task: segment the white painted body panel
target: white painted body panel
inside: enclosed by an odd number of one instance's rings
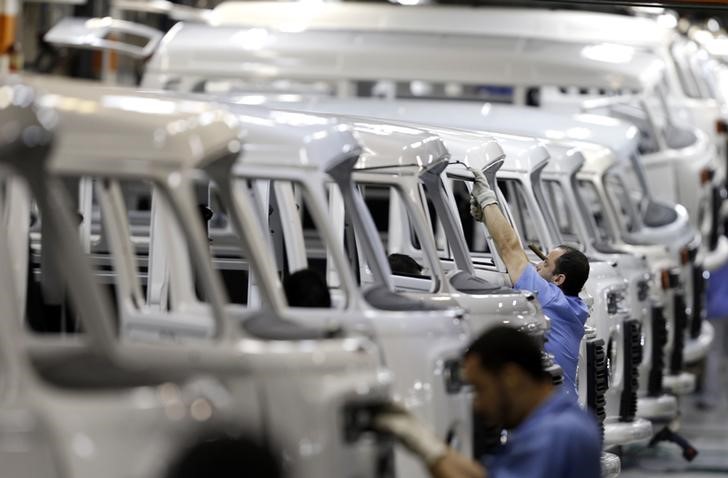
[[[449,362],[458,361],[471,336],[470,322],[461,320],[463,308],[405,312],[377,310],[368,304],[354,281],[354,277],[333,230],[324,192],[332,181],[327,172],[344,155],[359,155],[359,140],[354,138],[351,127],[328,118],[302,114],[238,108],[234,110],[243,124],[247,125],[248,146],[232,173],[238,178],[276,178],[301,184],[307,193],[309,211],[322,234],[346,304],[344,309],[316,309],[309,311],[298,309],[283,309],[284,316],[304,324],[324,324],[334,322],[350,330],[361,330],[372,336],[381,348],[383,361],[393,372],[393,397],[430,425],[443,440],[450,439],[452,445],[467,454],[471,452],[471,414],[470,399],[464,390],[453,392],[446,389],[449,371],[445,367]],[[421,465],[404,451],[397,451],[395,465],[399,476],[418,476]],[[286,238],[304,244],[303,231],[293,223],[283,224],[283,233]],[[279,207],[295,211],[297,206],[292,197],[277,196]],[[299,251],[300,257],[288,256],[289,263],[306,264],[305,251]],[[330,143],[325,147],[317,147],[315,137]],[[283,133],[286,117],[291,121],[287,133]],[[301,124],[309,124],[307,130]]]
[[[188,438],[183,432],[193,432],[199,421],[211,421],[211,417],[193,418],[190,409],[201,394],[211,388],[212,415],[257,437],[265,433],[275,446],[274,454],[285,453],[297,477],[375,475],[377,441],[367,439],[345,443],[342,410],[349,405],[369,406],[388,400],[391,376],[382,367],[380,352],[371,341],[361,337],[313,341],[264,341],[245,336],[223,309],[214,275],[206,275],[203,259],[199,278],[206,286],[212,306],[198,308],[191,318],[208,327],[214,323],[216,334],[203,341],[139,343],[129,339],[120,344],[108,339],[93,349],[107,358],[112,375],[119,366],[128,374],[137,371],[142,382],[149,373],[155,373],[177,390],[188,377],[211,374],[219,379],[219,385],[193,388],[181,398],[173,390],[171,399],[153,386],[140,387],[122,386],[117,392],[75,392],[34,382],[30,369],[21,374],[29,384],[14,391],[25,394],[46,421],[51,434],[48,440],[71,477],[126,476],[131,464],[133,476],[160,476],[160,467],[178,444],[173,438]],[[241,133],[233,116],[200,103],[176,101],[170,98],[154,100],[122,90],[110,90],[81,85],[63,85],[43,99],[49,104],[70,107],[59,111],[66,141],[61,140],[51,160],[54,174],[82,174],[167,181],[169,197],[180,201],[173,213],[195,218],[197,210],[184,200],[191,168],[229,156]],[[80,312],[94,305],[93,321],[85,323],[89,337],[104,336],[112,322],[109,311],[93,302],[99,297],[79,250],[79,260],[70,255],[64,273],[72,291],[82,297]],[[33,365],[66,378],[74,377],[73,362],[62,359],[76,356],[75,340],[63,345],[46,340],[33,344]],[[109,144],[95,154],[74,154],[74,148],[83,145],[73,142],[87,131],[74,130],[90,118],[83,117],[92,109],[96,113],[90,126],[98,133],[108,128],[116,133],[103,135],[110,141],[125,141],[139,136],[129,160],[114,156],[124,149]],[[190,254],[206,258],[206,247],[199,248],[198,228],[183,231],[191,245]],[[72,228],[66,228],[58,242],[66,247],[78,241]],[[129,257],[117,264],[119,277],[130,277],[123,266],[134,262]],[[168,313],[166,327],[176,333],[175,314]],[[140,322],[151,311],[133,311]],[[117,95],[127,99],[122,103],[107,101]],[[145,143],[151,150],[154,154],[144,159]],[[159,137],[165,126],[170,138]],[[144,143],[151,136],[164,141]],[[65,367],[52,366],[59,360]],[[95,363],[86,361],[84,370]]]

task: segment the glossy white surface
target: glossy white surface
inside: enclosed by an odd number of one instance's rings
[[[475,84],[531,85],[546,82],[553,85],[600,86],[607,88],[642,89],[658,83],[665,66],[659,58],[637,49],[619,50],[620,58],[613,58],[614,48],[604,44],[579,44],[537,39],[511,38],[494,36],[485,42],[483,37],[462,35],[433,36],[429,33],[396,33],[371,31],[325,31],[286,32],[264,27],[250,28],[179,23],[165,37],[147,67],[143,85],[151,87],[165,87],[170,81],[181,85],[184,90],[190,90],[197,81],[214,78],[284,79],[302,81],[373,80],[393,80],[452,81]],[[457,49],[458,55],[450,54]]]
[[[258,437],[264,432],[274,446],[274,453],[284,455],[295,471],[294,476],[307,477],[350,474],[374,476],[376,440],[365,439],[350,443],[343,442],[342,410],[349,405],[368,405],[389,399],[391,376],[381,365],[380,351],[369,339],[359,337],[325,340],[264,341],[245,336],[242,328],[223,310],[219,289],[210,270],[206,241],[200,249],[200,228],[183,229],[182,235],[194,246],[188,250],[201,267],[197,277],[211,306],[196,309],[195,320],[217,319],[219,328],[205,340],[141,343],[127,337],[118,344],[115,333],[100,334],[113,323],[87,268],[73,226],[59,231],[57,243],[64,247],[62,272],[72,294],[76,311],[93,320],[84,323],[88,339],[98,357],[84,361],[82,342],[68,339],[60,343],[51,338],[30,342],[34,366],[54,371],[54,364],[84,363],[76,373],[105,376],[104,363],[111,374],[123,372],[129,377],[157,374],[177,382],[166,385],[157,382],[145,387],[121,386],[115,392],[102,389],[83,394],[34,379],[37,375],[27,372],[31,393],[39,394],[37,402],[54,434],[52,442],[71,477],[114,476],[156,477],[178,443],[198,424],[218,417]],[[174,111],[190,108],[194,114],[172,116],[183,128],[146,161],[143,156],[143,139],[154,134],[154,128],[142,131],[135,157],[125,158],[123,149],[104,149],[99,155],[117,154],[116,164],[103,169],[93,163],[90,153],[74,159],[65,157],[76,152],[70,146],[57,148],[53,160],[65,172],[108,177],[146,179],[166,189],[169,201],[178,201],[173,213],[196,225],[198,212],[187,195],[191,189],[189,169],[218,161],[230,163],[232,150],[239,154],[239,145],[223,154],[214,145],[240,141],[237,121],[225,112],[184,100]],[[135,118],[144,127],[158,122],[165,126],[170,116],[144,117],[160,103],[151,98],[128,93],[123,97],[135,106],[134,112],[122,112],[117,119],[113,111],[105,111],[94,130],[114,141],[115,130],[136,132]],[[213,374],[224,381],[213,394],[224,399],[221,403],[195,402],[205,386],[180,395],[184,380],[201,374]],[[141,307],[134,310],[139,321],[162,315],[170,337],[184,329],[184,310],[157,310]],[[87,124],[78,108],[61,109],[62,133],[78,139],[84,131],[73,131]],[[127,259],[115,263],[116,274],[136,273],[135,263]],[[99,92],[89,87],[88,100],[96,103]],[[118,301],[120,314],[130,311],[125,301]],[[178,106],[177,100],[166,96],[162,102]],[[76,103],[83,104],[83,92],[75,92]],[[163,150],[166,144],[182,158]],[[90,342],[98,335],[107,341]],[[41,187],[33,191],[42,197]]]
[[[669,38],[672,31],[649,19],[579,11],[562,12],[550,10],[494,8],[489,9],[448,6],[419,6],[415,8],[370,4],[343,5],[338,3],[324,3],[309,5],[291,2],[250,2],[228,1],[216,7],[210,17],[210,23],[218,25],[253,26],[277,28],[284,31],[329,30],[370,30],[374,31],[472,35],[493,34],[512,35],[524,32],[539,38],[558,39],[564,41],[614,41],[614,30],[620,30],[619,43],[634,43],[639,45],[661,41],[663,37]]]
[[[638,407],[637,412],[638,416],[643,417],[649,420],[658,421],[666,421],[674,419],[679,414],[679,409],[676,396],[664,394],[657,397],[640,397],[638,400]]]
[[[122,173],[124,169],[150,171],[179,167],[193,167],[202,159],[228,154],[241,146],[230,142],[238,141],[239,129],[233,115],[205,102],[178,100],[157,95],[139,93],[129,88],[101,87],[97,84],[30,76],[28,83],[40,91],[48,92],[40,99],[43,105],[58,111],[63,117],[57,146],[58,152],[51,160],[51,166],[69,172],[76,170]]]
[[[393,372],[394,397],[419,417],[431,425],[442,438],[452,434],[452,445],[469,454],[471,445],[470,399],[464,391],[452,392],[445,389],[448,371],[443,367],[446,362],[458,359],[470,336],[469,327],[459,319],[462,309],[407,312],[379,311],[367,304],[355,282],[344,253],[337,241],[338,231],[332,229],[334,221],[323,194],[332,182],[327,172],[349,158],[355,158],[363,151],[365,155],[372,149],[396,146],[403,151],[400,159],[405,167],[417,161],[428,164],[447,152],[432,136],[410,128],[385,128],[373,130],[357,123],[346,125],[331,118],[298,113],[234,107],[240,121],[246,128],[249,147],[237,162],[233,173],[239,178],[274,178],[296,182],[309,192],[309,211],[328,245],[327,251],[333,262],[328,264],[338,278],[340,291],[347,297],[345,310],[327,309],[306,310],[285,308],[280,312],[291,320],[304,324],[315,324],[333,320],[349,330],[365,330],[374,337],[381,347],[383,360]],[[416,476],[419,472],[419,463],[400,449],[396,454],[396,466],[400,476]],[[303,230],[285,223],[283,232],[285,239],[304,243]],[[296,210],[298,205],[278,196],[278,207]],[[302,256],[288,258],[290,264],[306,264],[306,251],[298,251]],[[276,275],[275,268],[259,271],[260,275]],[[369,166],[379,164],[373,154]],[[364,138],[368,139],[369,150],[361,144]]]

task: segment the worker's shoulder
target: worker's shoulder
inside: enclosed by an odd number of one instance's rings
[[[555,302],[564,297],[562,292],[559,287],[541,277],[534,266],[529,263],[521,274],[519,278],[515,283],[516,288],[522,290],[527,290],[535,293],[538,300],[542,306],[546,306]]]

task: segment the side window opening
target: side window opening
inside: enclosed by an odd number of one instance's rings
[[[639,229],[640,223],[637,211],[639,206],[633,202],[635,199],[631,193],[626,187],[624,183],[618,175],[613,173],[608,172],[605,177],[605,186],[608,194],[612,202],[619,213],[621,219],[622,225],[627,232],[631,233],[635,232]]]
[[[532,211],[530,210],[523,186],[521,182],[513,179],[499,179],[498,181],[501,186],[504,196],[511,208],[514,218],[515,224],[519,231],[525,247],[529,244],[534,244],[543,250],[544,247],[538,234],[538,230],[534,221]]]
[[[342,309],[346,307],[346,297],[336,274],[337,267],[330,267],[329,246],[321,230],[323,217],[316,219],[311,201],[303,185],[283,180],[251,180],[251,186],[269,183],[269,194],[268,225],[276,257],[279,278],[283,284],[289,307],[309,307]]]
[[[603,204],[596,188],[590,181],[581,180],[577,182],[578,189],[577,191],[582,201],[594,230],[597,234],[597,243],[609,243],[613,238],[608,227],[606,215]]]
[[[657,136],[656,124],[654,125],[644,108],[638,105],[618,103],[606,107],[606,114],[616,118],[625,120],[635,125],[638,129],[640,135],[638,147],[640,154],[649,154],[658,152],[660,148]],[[598,109],[591,112],[599,114]]]
[[[421,242],[413,226],[413,222],[407,207],[402,206],[400,212],[407,215],[410,246],[419,254],[410,256],[407,250],[400,250],[394,245],[390,245],[389,236],[390,214],[394,213],[391,201],[393,197],[397,199],[400,205],[404,204],[401,191],[389,185],[371,184],[360,184],[359,186],[367,206],[374,219],[381,240],[389,259],[393,275],[397,276],[410,277],[432,280],[427,260],[421,252]]]
[[[570,244],[574,244],[580,247],[584,247],[575,225],[573,216],[575,212],[568,203],[566,197],[563,187],[558,181],[550,180],[545,180],[543,183],[545,196],[550,205],[561,237],[564,242]]]
[[[214,187],[209,187],[207,193],[208,197],[207,204],[208,214],[204,216],[204,210],[200,210],[201,220],[205,221],[214,268],[220,273],[229,301],[233,304],[244,306],[249,305],[249,294],[250,266],[247,253],[242,249],[239,235],[231,223],[228,212]],[[205,217],[210,217],[206,222]]]
[[[427,194],[426,188],[423,184],[419,186],[421,196],[427,205],[427,216],[429,219],[429,223],[435,242],[436,247],[439,253],[443,255],[448,255],[448,243],[444,228],[438,215],[434,204]],[[419,242],[415,231],[410,223],[410,235],[413,245],[417,242],[417,248],[420,248]]]
[[[483,225],[475,220],[470,213],[470,193],[463,180],[452,179],[454,197],[461,223],[463,226],[463,233],[470,252],[486,254],[490,254],[491,252],[483,230]]]

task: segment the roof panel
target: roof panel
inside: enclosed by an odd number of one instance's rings
[[[52,168],[63,170],[104,169],[110,173],[119,172],[129,173],[137,170],[142,163],[147,167],[193,167],[226,154],[239,147],[239,129],[234,117],[224,110],[206,103],[140,93],[131,89],[104,87],[89,82],[59,80],[29,76],[28,83],[42,93],[38,102],[57,111],[59,118],[56,146],[50,163]]]

